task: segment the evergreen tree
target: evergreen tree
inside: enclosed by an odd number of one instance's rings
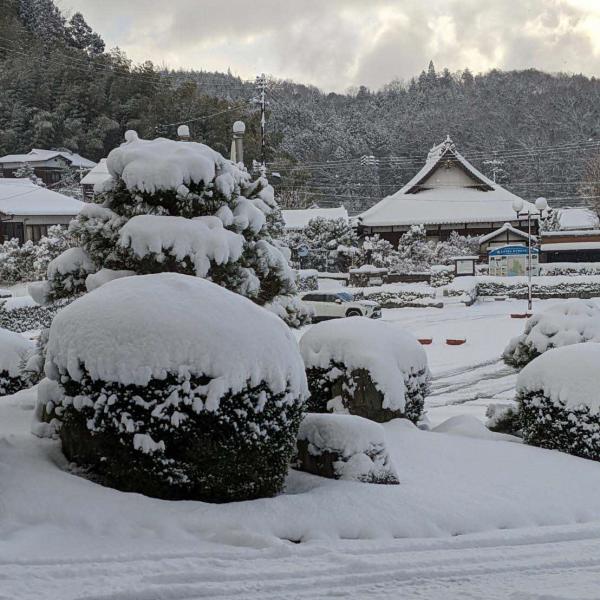
[[[140,140],[133,130],[127,134],[125,143],[110,153],[106,161],[114,179],[112,187],[97,198],[97,203],[86,206],[69,227],[79,248],[68,250],[49,266],[47,284],[37,294],[51,300],[85,291],[85,275],[101,270],[96,282],[128,274],[147,274],[167,271],[205,277],[274,311],[292,325],[300,325],[309,317],[296,298],[295,276],[272,234],[281,230],[280,216],[272,188],[264,177],[252,180],[250,175],[205,145],[189,142],[177,142],[160,138],[150,141]]]

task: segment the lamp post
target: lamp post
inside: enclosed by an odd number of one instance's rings
[[[521,216],[527,216],[528,228],[528,308],[528,312],[532,312],[532,252],[531,229],[531,224],[532,208],[529,204],[525,213],[520,213],[523,209],[524,203],[522,199],[516,198],[514,201],[512,206],[516,213],[519,220]],[[548,207],[547,200],[542,197],[538,197],[535,202],[535,212],[541,216],[543,212]]]

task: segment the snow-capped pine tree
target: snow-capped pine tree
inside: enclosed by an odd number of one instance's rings
[[[402,235],[399,241],[398,248],[399,258],[397,268],[399,272],[415,272],[428,270],[433,261],[433,250],[426,238],[426,228],[422,225],[412,225],[408,231]]]
[[[113,177],[111,184],[97,197],[97,202],[86,206],[70,226],[70,231],[84,255],[69,250],[50,265],[47,285],[35,295],[49,300],[85,291],[83,274],[101,270],[93,279],[95,288],[103,281],[126,275],[174,272],[203,277],[247,297],[273,311],[294,327],[308,319],[308,314],[296,299],[295,275],[270,232],[278,229],[278,211],[273,189],[263,177],[253,180],[248,173],[207,146],[192,142],[179,142],[160,138],[150,141],[139,139],[134,131],[126,133],[126,142],[108,154],[107,165]],[[65,286],[71,271],[76,276]]]
[[[548,208],[541,217],[539,221],[539,225],[540,231],[557,231],[561,229],[560,216],[560,211],[557,209]]]

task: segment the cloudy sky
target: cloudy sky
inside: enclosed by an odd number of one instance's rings
[[[475,73],[495,67],[505,69],[534,67],[550,71],[561,71],[600,75],[600,0],[169,0],[61,0],[59,4],[64,12],[81,11],[89,22],[104,38],[108,47],[120,46],[135,62],[149,59],[160,65],[222,71],[228,69],[245,78],[253,78],[259,72],[316,85],[326,90],[341,91],[361,83],[375,89],[394,78],[407,79],[421,71],[432,58],[437,68],[461,69],[468,67]]]

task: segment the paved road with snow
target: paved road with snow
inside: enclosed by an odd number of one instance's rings
[[[348,542],[329,545],[315,543],[294,545],[286,544],[260,549],[217,547],[197,553],[115,557],[92,560],[83,558],[0,564],[0,590],[11,590],[11,594],[0,598],[26,600],[176,600],[210,598],[245,600],[342,598],[456,600],[474,599],[549,600],[600,599],[600,525],[514,531],[441,540],[392,540],[385,542]]]

